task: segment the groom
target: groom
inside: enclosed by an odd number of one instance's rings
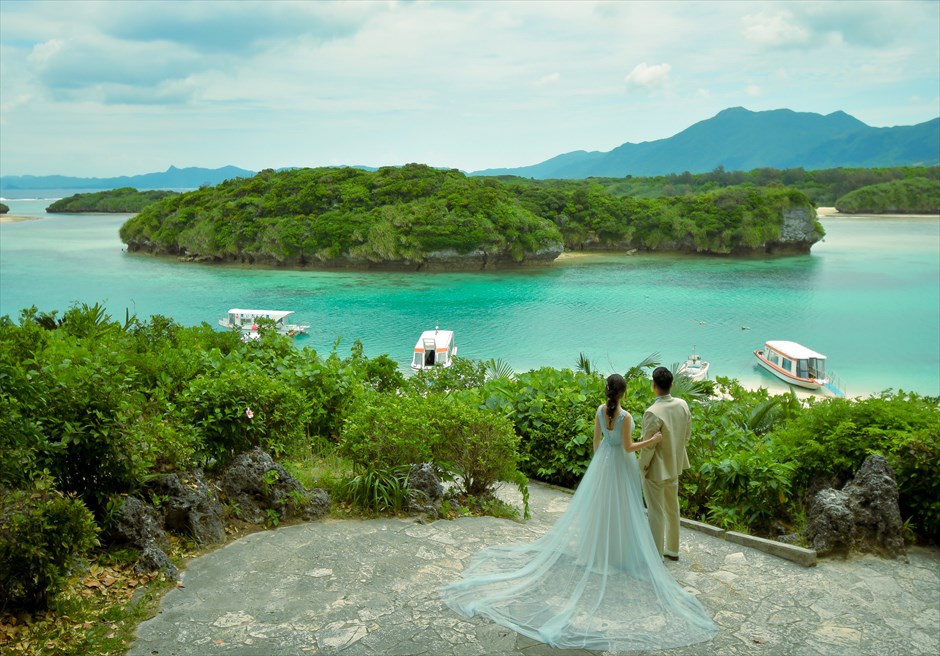
[[[672,373],[666,367],[658,367],[652,373],[652,388],[657,398],[644,414],[642,422],[642,439],[647,439],[658,431],[662,431],[663,439],[653,446],[641,450],[639,464],[643,479],[643,490],[647,508],[650,528],[659,553],[671,560],[678,560],[679,536],[678,478],[682,471],[690,467],[686,448],[690,435],[690,412],[686,401],[670,396],[673,379]]]

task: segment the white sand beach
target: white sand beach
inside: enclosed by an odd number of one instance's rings
[[[2,214],[0,217],[0,223],[9,223],[25,221],[38,220],[43,217],[31,216],[24,216],[18,215]]]
[[[817,207],[816,209],[818,218],[847,218],[858,219],[862,218],[866,219],[905,218],[909,219],[914,218],[935,219],[940,218],[939,214],[885,214],[841,213],[834,207]]]

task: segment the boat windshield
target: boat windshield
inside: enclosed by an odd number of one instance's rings
[[[808,363],[810,377],[817,378],[825,378],[825,360],[817,358],[809,358]]]
[[[810,378],[809,366],[808,361],[804,359],[797,360],[797,376],[803,378]]]

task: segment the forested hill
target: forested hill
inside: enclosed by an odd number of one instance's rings
[[[155,190],[141,191],[128,187],[111,190],[91,193],[77,194],[57,200],[46,208],[46,212],[59,213],[80,213],[84,212],[117,213],[135,213],[140,211],[145,207],[163,198],[177,194],[176,192],[165,190]]]
[[[668,138],[639,143],[625,143],[607,152],[578,151],[562,154],[540,163],[512,169],[491,169],[479,171],[473,175],[515,175],[540,179],[580,179],[590,177],[652,176],[684,173],[703,173],[720,167],[729,171],[745,171],[764,167],[818,169],[845,167],[859,168],[909,166],[930,166],[940,163],[940,117],[917,125],[880,128],[872,127],[841,111],[826,115],[782,109],[756,112],[737,107],[727,109]]]
[[[518,182],[511,184],[488,178],[471,178],[455,170],[443,171],[412,163],[400,168],[383,168],[373,172],[349,168],[302,169],[277,172],[268,169],[249,179],[239,179],[160,200],[124,224],[119,232],[130,251],[179,256],[195,261],[256,263],[282,266],[369,267],[414,269],[479,269],[551,262],[565,249],[667,250],[704,253],[805,252],[823,235],[807,195],[788,188],[731,187],[685,197],[642,199],[613,195],[601,186],[585,183],[574,188],[550,189]]]

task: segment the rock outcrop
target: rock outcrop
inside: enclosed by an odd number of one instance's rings
[[[230,506],[237,509],[236,514],[243,520],[257,524],[265,524],[271,519],[270,512],[276,512],[278,519],[299,518],[306,520],[315,520],[325,515],[330,510],[331,500],[323,489],[308,491],[286,470],[272,459],[270,455],[256,447],[250,451],[239,455],[223,473],[221,479],[222,491]]]
[[[783,221],[779,240],[765,244],[763,249],[768,253],[808,253],[813,245],[821,239],[822,235],[817,231],[816,222],[817,216],[814,209],[803,207],[796,207],[783,211]]]
[[[127,497],[114,518],[111,530],[113,539],[129,543],[141,550],[141,555],[134,569],[139,573],[147,573],[161,571],[168,577],[175,580],[178,576],[178,571],[165,552],[169,547],[169,541],[163,529],[161,516],[153,507],[135,497]]]
[[[432,519],[440,516],[444,492],[444,488],[431,462],[412,465],[408,480],[408,512],[430,516]]]
[[[819,491],[810,510],[806,532],[813,547],[820,556],[833,555],[844,556],[853,551],[874,553],[891,558],[896,558],[904,554],[904,545],[901,533],[902,525],[898,501],[898,492],[894,474],[884,457],[880,455],[873,455],[867,458],[852,480],[841,491],[828,488]]]
[[[206,481],[201,470],[186,473],[161,475],[149,483],[148,490],[161,500],[159,508],[163,516],[164,527],[173,532],[191,536],[199,545],[210,545],[224,540],[224,509],[217,496]]]
[[[150,505],[135,497],[127,497],[113,518],[111,527],[112,538],[120,542],[126,542],[138,548],[143,549],[152,544],[163,550],[169,549],[169,541],[164,531],[160,514]]]

